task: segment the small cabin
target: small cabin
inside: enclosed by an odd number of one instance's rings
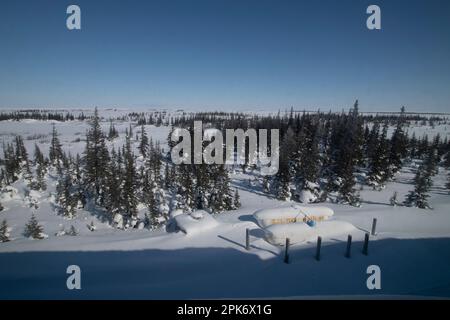
[[[263,209],[256,211],[253,216],[257,221],[260,226],[264,228],[271,225],[280,224],[300,223],[303,222],[305,223],[310,220],[320,222],[328,219],[334,215],[334,211],[328,207],[318,206],[308,206],[290,205],[292,206]]]

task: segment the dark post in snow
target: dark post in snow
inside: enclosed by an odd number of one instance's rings
[[[316,260],[319,261],[320,261],[320,256],[321,246],[321,242],[322,240],[320,236],[317,239],[316,257]]]
[[[249,237],[250,237],[249,233],[249,229],[247,227],[246,232],[246,250],[250,250],[250,244]]]
[[[374,236],[376,235],[376,231],[377,219],[375,218],[373,219],[372,228],[371,235]]]
[[[365,236],[363,249],[362,253],[365,255],[368,255],[368,249],[369,237],[369,233],[366,233]]]
[[[350,235],[348,235],[347,244],[346,250],[345,257],[350,258],[351,256],[351,252],[352,236]]]
[[[286,238],[285,251],[284,261],[285,263],[289,263],[289,251],[288,253],[290,242],[289,238]]]

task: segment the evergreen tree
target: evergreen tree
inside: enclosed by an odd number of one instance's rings
[[[403,158],[405,158],[407,153],[407,137],[404,132],[403,127],[404,123],[405,109],[406,108],[402,107],[401,114],[398,120],[395,132],[393,134],[391,140],[391,145],[389,157],[389,162],[391,166],[391,176],[400,170],[402,166]]]
[[[149,142],[145,129],[144,125],[142,123],[141,130],[141,138],[139,146],[139,150],[141,154],[144,158],[147,156],[149,146]]]
[[[61,144],[59,140],[57,131],[55,125],[56,124],[53,124],[52,129],[52,136],[51,143],[49,151],[49,157],[51,164],[55,165],[60,162],[63,158],[63,154]]]
[[[56,190],[57,190],[57,200],[60,207],[60,213],[68,218],[73,218],[76,212],[77,198],[74,194],[73,189],[72,179],[69,173],[67,173],[60,176]]]
[[[125,163],[124,174],[123,193],[124,199],[123,208],[126,215],[131,218],[135,219],[137,216],[137,197],[136,193],[137,183],[137,177],[135,167],[134,155],[132,151],[131,146],[130,136],[126,136],[126,141],[124,159]]]
[[[143,175],[144,176],[142,184],[142,201],[146,206],[148,210],[146,217],[146,221],[145,223],[149,229],[151,229],[157,226],[157,217],[159,216],[159,212],[154,192],[155,185],[151,179],[150,175],[148,172]]]
[[[34,156],[34,164],[36,165],[40,164],[44,164],[45,162],[44,156],[39,147],[36,143],[35,145]]]
[[[292,195],[290,190],[290,186],[291,180],[294,174],[295,166],[292,165],[293,159],[295,156],[296,145],[295,134],[292,128],[288,128],[285,135],[284,135],[280,146],[279,163],[279,168],[276,176],[276,180],[277,198],[286,201],[290,201]]]
[[[0,243],[2,242],[6,242],[10,241],[9,234],[9,229],[6,220],[3,220],[1,225],[0,226]]]
[[[195,192],[193,182],[193,177],[192,173],[190,169],[190,165],[185,164],[181,164],[175,167],[177,169],[176,173],[177,189],[175,203],[175,209],[182,209],[185,211],[192,211],[195,207]]]
[[[382,133],[378,140],[377,144],[373,153],[370,160],[371,166],[368,179],[368,184],[372,186],[376,189],[380,189],[384,187],[384,185],[387,180],[389,176],[389,157],[388,153],[389,147],[387,137],[387,133],[388,127],[386,122],[383,128]]]
[[[121,204],[123,203],[121,191],[122,183],[122,177],[121,158],[116,152],[114,147],[111,152],[111,158],[106,169],[106,178],[107,194],[105,203],[105,207],[108,209],[111,215],[111,219],[116,214],[121,212],[122,208]]]
[[[238,190],[238,189],[235,190],[234,201],[234,209],[237,209],[241,207],[240,196]]]
[[[100,204],[103,204],[105,195],[104,194],[106,188],[105,184],[106,178],[106,169],[109,159],[109,154],[106,147],[104,134],[101,129],[99,117],[97,108],[95,108],[94,116],[91,122],[89,131],[87,132],[86,139],[86,146],[84,162],[85,162],[85,180],[87,188],[93,195],[95,200]]]
[[[360,198],[358,193],[355,188],[356,181],[354,176],[355,166],[357,162],[357,154],[353,151],[360,148],[358,134],[361,130],[362,125],[360,117],[357,111],[353,110],[347,118],[339,125],[343,126],[339,130],[343,132],[342,134],[343,138],[337,151],[336,171],[338,183],[338,190],[339,194],[338,199],[340,203],[347,203],[353,206],[360,207]]]
[[[434,169],[434,154],[430,154],[427,159],[419,168],[416,173],[414,180],[414,190],[409,192],[404,202],[408,206],[412,206],[417,207],[423,209],[429,209],[430,207],[428,203],[429,194],[428,194],[432,184],[431,176]]]
[[[302,192],[306,190],[315,196],[314,202],[319,195],[319,187],[317,183],[321,161],[319,151],[319,136],[317,124],[313,124],[309,119],[303,124],[297,139],[298,150],[294,156],[296,164],[296,182],[298,195],[301,196]],[[305,200],[302,196],[300,200]]]
[[[2,205],[0,201],[0,211],[1,213],[4,209],[3,205]]]
[[[44,239],[45,237],[42,226],[40,225],[39,224],[34,214],[33,213],[28,223],[26,224],[24,232],[24,236],[29,238],[38,239]]]
[[[108,140],[114,140],[114,139],[119,137],[119,135],[117,129],[116,129],[112,120],[110,120],[110,125],[108,135]]]

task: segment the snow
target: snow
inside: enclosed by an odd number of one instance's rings
[[[286,203],[264,193],[262,185],[253,173],[244,174],[237,168],[232,175],[232,187],[239,190],[242,208],[213,216],[203,211],[187,214],[178,209],[169,213],[182,232],[168,231],[163,228],[151,231],[142,227],[126,230],[114,228],[105,218],[108,214],[90,202],[70,220],[56,213],[54,199],[56,176],[51,173],[47,175],[48,190],[42,192],[30,191],[23,182],[17,182],[0,192],[0,201],[5,208],[0,214],[0,221],[5,219],[8,223],[11,241],[0,244],[0,299],[30,299],[67,298],[93,299],[106,298],[117,299],[274,298],[335,297],[339,296],[360,297],[420,297],[427,296],[450,297],[450,196],[444,187],[447,173],[442,167],[435,177],[430,199],[433,210],[410,208],[400,205],[406,194],[413,188],[414,168],[413,162],[380,192],[366,186],[361,192],[361,208],[329,202],[319,205]],[[0,121],[0,140],[9,141],[15,133],[23,135],[29,155],[33,155],[34,143],[38,143],[43,153],[48,152],[52,121]],[[63,123],[55,122],[65,150],[75,154],[84,152],[84,133],[88,124],[80,121],[70,121]],[[81,267],[83,291],[70,291],[65,289],[67,265],[76,264]],[[41,240],[34,240],[23,237],[23,229],[33,212],[48,238]],[[382,290],[374,292],[366,289],[367,265],[379,265],[382,272]],[[327,219],[310,228],[306,223],[272,224],[267,219],[312,217],[321,214]],[[439,132],[444,137],[449,135],[448,125],[438,125],[434,127],[410,125],[408,133],[416,132],[417,138],[426,133],[430,137]],[[165,146],[170,127],[145,126],[149,137]],[[365,233],[370,231],[373,218],[378,218],[377,235],[370,237],[368,257],[360,254]],[[116,121],[120,137],[108,143],[108,147],[123,145],[124,132],[130,123]],[[291,237],[290,264],[283,263],[283,247],[286,236]],[[322,258],[320,263],[313,258],[317,236],[322,236]],[[344,255],[348,233],[353,236],[352,257],[348,260]],[[79,236],[55,236],[61,230],[69,230],[72,225],[79,232]],[[399,205],[391,207],[389,199],[396,190]],[[246,228],[250,234],[250,251],[245,249]],[[116,223],[123,224],[123,216],[117,216]],[[104,121],[101,126],[107,130],[110,122]],[[38,207],[30,207],[30,201],[36,201]],[[112,111],[106,117],[119,114]],[[270,231],[274,240],[269,240]]]
[[[326,207],[320,206],[302,206],[295,204],[294,205],[278,207],[277,208],[263,209],[259,210],[254,213],[254,216],[258,223],[261,227],[266,227],[273,224],[294,222],[297,221],[305,221],[311,219],[316,220],[327,219],[331,217],[334,213],[332,209]]]
[[[276,245],[285,245],[286,238],[289,238],[291,244],[296,244],[308,241],[314,241],[319,235],[323,239],[329,239],[349,234],[355,232],[355,227],[350,223],[343,221],[325,221],[317,223],[315,226],[311,227],[304,223],[277,224],[269,226],[265,229],[265,239],[269,242]]]
[[[177,227],[188,235],[196,234],[217,227],[219,224],[210,214],[205,211],[198,210],[193,212],[192,214],[180,214],[174,217]]]
[[[303,242],[312,237],[313,232],[312,228],[305,223],[292,223],[288,224],[276,224],[268,226],[265,230],[265,239],[269,242],[276,245],[284,245],[287,238],[294,243],[299,243]]]

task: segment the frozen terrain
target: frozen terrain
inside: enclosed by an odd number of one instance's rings
[[[294,243],[291,247],[290,264],[283,263],[284,247],[268,243],[264,238],[264,232],[253,217],[255,211],[266,208],[286,206],[286,203],[264,194],[260,185],[252,177],[237,170],[232,175],[232,186],[239,189],[242,206],[237,210],[215,215],[197,232],[169,232],[162,228],[158,230],[117,230],[104,221],[102,211],[90,203],[71,220],[56,214],[54,208],[55,177],[49,174],[47,191],[27,194],[25,185],[20,181],[13,184],[11,191],[3,194],[0,201],[5,208],[0,214],[0,221],[6,219],[11,230],[11,242],[0,243],[0,299],[66,298],[101,299],[108,298],[127,299],[242,298],[337,297],[341,296],[370,297],[381,296],[450,297],[450,196],[445,188],[447,173],[443,167],[435,177],[430,199],[434,210],[424,210],[390,205],[389,198],[397,190],[400,202],[412,187],[413,174],[410,167],[406,167],[383,191],[375,191],[366,186],[361,192],[362,204],[360,208],[331,203],[321,203],[335,211],[329,222],[346,222],[343,231],[323,228],[321,233],[323,244],[321,261],[315,261],[315,237]],[[40,145],[43,153],[47,154],[52,121],[0,121],[0,139],[10,140],[13,134],[21,134],[31,156],[35,141]],[[83,139],[87,126],[86,122],[75,120],[56,124],[64,150],[73,154],[82,153],[85,145]],[[49,237],[43,240],[30,240],[22,235],[23,229],[31,214],[35,215]],[[71,290],[66,289],[66,267],[74,264],[81,267],[82,290]],[[408,133],[416,132],[417,137],[427,134],[431,137],[439,132],[443,139],[450,134],[447,123],[433,127],[410,125]],[[370,265],[378,265],[381,269],[381,290],[368,290],[366,269]],[[150,138],[165,145],[171,128],[150,126],[145,127]],[[370,231],[373,218],[378,219],[377,234],[370,237],[368,257],[361,253],[364,234]],[[353,237],[352,255],[350,259],[343,257],[348,233]],[[123,133],[130,123],[115,122],[121,137],[113,142],[119,146],[123,144]],[[55,236],[59,231],[69,229],[72,225],[78,230],[79,236]],[[245,250],[245,232],[248,227],[251,236],[250,251]],[[178,215],[175,219],[187,221],[190,228],[195,219]],[[97,230],[92,232],[86,227],[93,221]],[[39,203],[38,209],[30,208],[30,203]],[[108,128],[110,122],[104,121],[104,131]]]

